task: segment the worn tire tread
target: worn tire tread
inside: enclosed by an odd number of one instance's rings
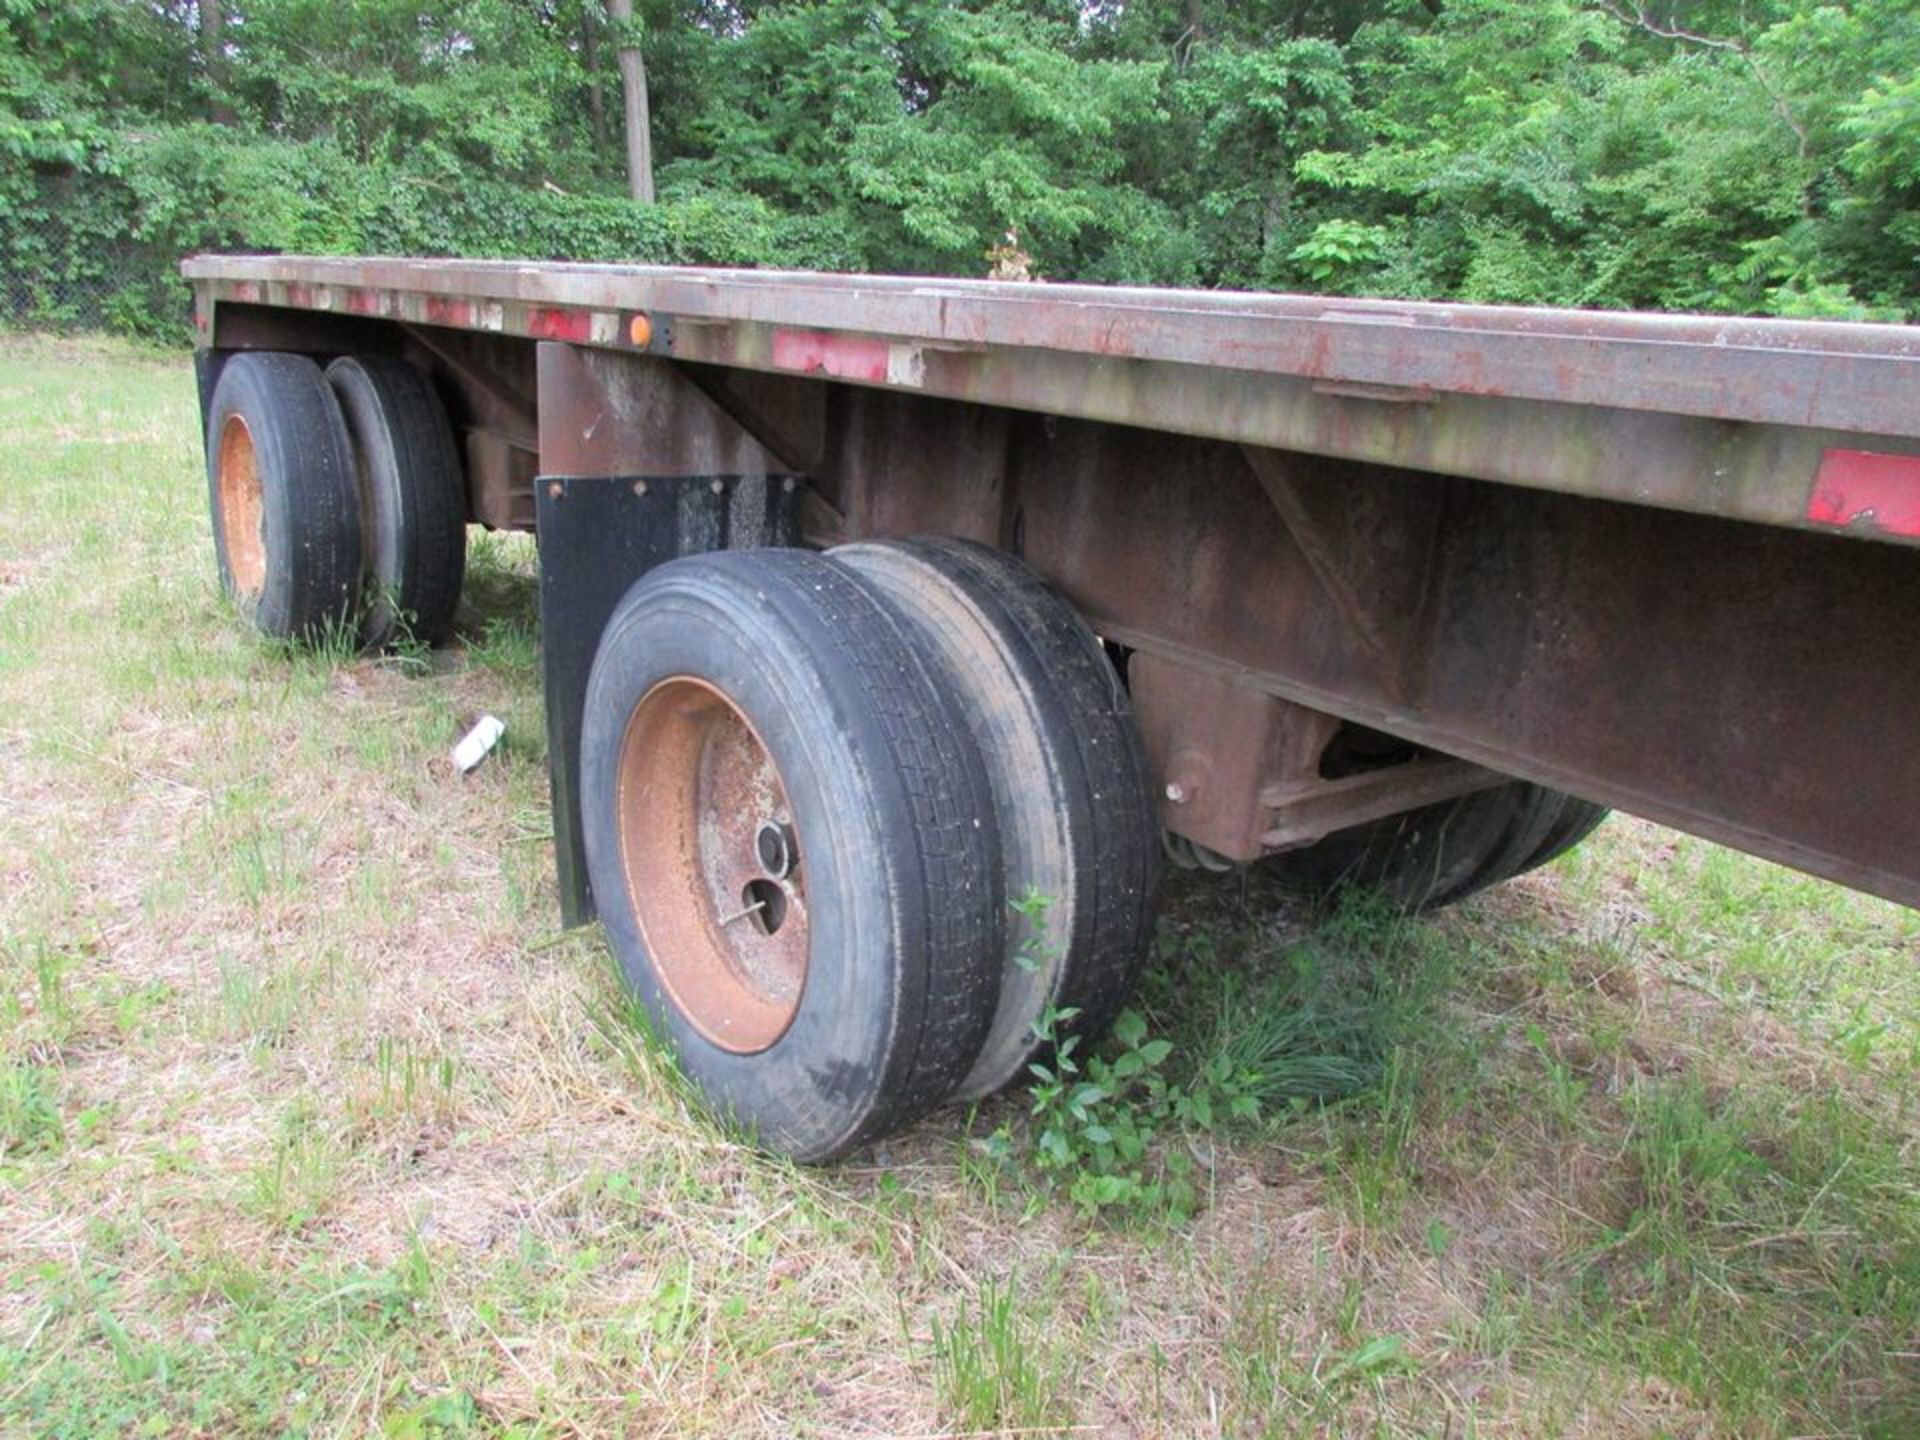
[[[396,524],[394,574],[371,575],[362,641],[370,648],[384,648],[401,633],[400,615],[409,616],[405,627],[417,640],[437,645],[449,638],[464,583],[467,515],[464,475],[449,419],[428,377],[411,364],[384,356],[351,356],[335,360],[325,371],[354,432],[356,419],[378,425],[383,433],[375,455],[366,454],[371,436],[356,436],[360,466],[391,461],[391,473],[373,477],[369,483],[393,488],[392,520]],[[372,413],[360,416],[355,391],[362,386]],[[365,556],[368,571],[376,569],[376,556]],[[371,512],[376,519],[386,513],[377,504]]]
[[[1048,894],[1046,934],[1036,937],[1025,917],[1012,921],[1002,957],[1001,1005],[981,1054],[957,1093],[960,1099],[979,1098],[1020,1077],[1044,1046],[1034,1029],[1047,1007],[1075,1013],[1055,1033],[1095,1035],[1108,1025],[1131,993],[1150,940],[1159,871],[1158,821],[1149,791],[1145,756],[1124,688],[1097,640],[1063,596],[1016,557],[974,542],[943,537],[858,542],[829,554],[864,575],[918,631],[960,699],[989,768],[1011,900],[1031,886]],[[1020,769],[1019,755],[1038,763],[1031,774]],[[1043,953],[1017,953],[1038,938]]]
[[[890,1132],[943,1102],[971,1064],[997,997],[997,975],[976,958],[998,948],[1001,922],[998,860],[981,761],[959,715],[889,609],[853,576],[820,556],[797,550],[747,550],[687,557],[657,568],[632,586],[603,633],[587,700],[591,727],[604,660],[642,620],[718,624],[792,673],[792,684],[816,687],[841,720],[844,743],[858,750],[856,769],[880,847],[855,859],[884,869],[899,900],[893,994],[871,1002],[891,1005],[889,1041],[876,1071],[850,1100],[802,1100],[787,1133],[762,1135],[764,1141],[806,1162],[826,1161]],[[592,862],[596,841],[589,794],[582,793]],[[736,1103],[735,1118],[752,1129],[758,1117]],[[596,880],[595,892],[604,916],[612,899]],[[591,783],[594,761],[583,765],[583,793]]]
[[[240,412],[253,436],[266,516],[266,582],[259,599],[249,607],[256,626],[274,638],[311,640],[352,623],[359,600],[362,553],[359,507],[350,440],[340,409],[320,367],[305,355],[260,351],[232,355],[224,364],[209,403],[206,442],[207,472],[217,560],[224,591],[239,598],[226,552],[217,473],[219,437],[228,414]]]

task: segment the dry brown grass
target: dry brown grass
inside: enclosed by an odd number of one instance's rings
[[[1906,1114],[1912,1073],[1881,1053],[1852,1064],[1821,1027],[1731,1002],[1674,959],[1645,891],[1674,842],[1652,826],[1617,824],[1583,858],[1422,930],[1421,952],[1466,961],[1412,1040],[1414,1093],[1192,1141],[1212,1164],[1201,1214],[1181,1227],[1094,1224],[976,1143],[1023,1108],[1005,1098],[973,1122],[949,1112],[841,1168],[802,1173],[746,1150],[699,1116],[666,1062],[628,1029],[597,938],[555,931],[525,545],[481,553],[465,644],[430,665],[272,655],[249,638],[212,593],[185,365],[27,342],[0,365],[0,431],[33,458],[0,495],[0,1060],[52,1096],[59,1129],[0,1134],[0,1433],[149,1434],[954,1435],[968,1423],[936,1364],[934,1326],[966,1325],[993,1286],[1012,1286],[1018,1337],[1074,1430],[1112,1436],[1745,1434],[1913,1413],[1899,1369],[1854,1355],[1913,1346],[1897,1296],[1863,1315],[1833,1383],[1751,1396],[1700,1379],[1682,1321],[1716,1344],[1760,1344],[1738,1313],[1760,1304],[1739,1273],[1599,1344],[1586,1285],[1649,1203],[1634,1106],[1649,1085],[1697,1081],[1713,1109],[1764,1074],[1784,1097],[1851,1096],[1881,1184],[1911,1187],[1911,1155],[1885,1133]],[[1321,932],[1260,887],[1186,884],[1173,901],[1179,927],[1219,935],[1229,963],[1257,968]],[[1828,1199],[1807,1186],[1803,1259],[1767,1273],[1785,1284],[1848,1258],[1905,1277],[1904,1235],[1821,1239]],[[509,744],[470,778],[449,771],[444,749],[479,710],[508,717]],[[1848,944],[1912,948],[1910,920],[1846,900]],[[1702,1255],[1765,1245],[1717,1213],[1699,1221]],[[1904,1037],[1910,993],[1880,1008]]]

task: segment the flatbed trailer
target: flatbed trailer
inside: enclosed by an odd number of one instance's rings
[[[234,356],[351,357],[343,403],[360,550],[333,558],[335,600],[366,605],[364,574],[419,551],[405,459],[432,429],[452,520],[538,534],[560,901],[570,923],[600,913],[631,974],[687,1052],[710,1042],[723,1058],[695,1078],[785,1150],[820,1159],[923,1109],[936,1082],[899,1059],[860,1112],[813,1131],[755,1099],[767,1076],[804,1088],[820,1057],[777,1067],[830,963],[797,874],[823,884],[822,844],[787,812],[781,744],[721,678],[688,673],[723,701],[704,721],[691,690],[652,718],[640,701],[595,722],[595,669],[613,673],[639,580],[670,560],[750,588],[751,549],[792,617],[840,581],[807,586],[808,564],[858,576],[835,624],[872,631],[872,597],[949,696],[898,700],[932,736],[949,708],[983,757],[986,792],[956,780],[914,834],[982,808],[997,910],[1036,872],[1075,892],[1060,944],[1104,975],[1141,936],[1152,845],[1183,864],[1268,863],[1314,885],[1360,878],[1411,904],[1438,904],[1558,854],[1614,806],[1894,899],[1920,906],[1920,336],[1913,327],[950,280],[544,263],[204,256],[190,261],[216,528],[227,585],[245,602],[305,540],[260,517],[300,462],[241,443],[258,417],[218,396]],[[1053,839],[1075,858],[1034,869],[1036,814],[1008,812],[1024,774],[1049,809],[1099,840]],[[755,927],[792,904],[775,970],[757,977],[723,901],[738,892]],[[709,860],[729,809],[774,859],[716,879]],[[372,415],[366,374],[425,392],[367,459]],[[710,916],[645,921],[653,872],[683,872]],[[1115,682],[1110,706],[1067,651],[1046,649],[1072,626],[1099,636]],[[656,846],[635,788],[706,814]],[[801,640],[769,634],[754,642],[816,679],[833,669]],[[1119,905],[1128,935],[1087,939],[1081,910]],[[828,707],[839,721],[894,702],[856,685]],[[1117,980],[1084,996],[1090,1024],[1114,1008]],[[731,761],[715,734],[740,720],[753,742]],[[1030,993],[986,1025],[1032,1028]],[[1099,771],[1100,746],[1138,751],[1139,764]],[[263,625],[299,629],[300,614],[255,603]],[[1093,898],[1114,868],[1128,875],[1121,901]],[[995,930],[924,903],[931,923]],[[727,1008],[759,1015],[742,1049]],[[1006,600],[1037,575],[1050,601]],[[879,542],[946,536],[929,551]]]

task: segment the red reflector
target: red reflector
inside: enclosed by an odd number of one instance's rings
[[[1920,456],[1833,449],[1825,451],[1806,506],[1806,517],[1814,523],[1839,527],[1862,526],[1894,535],[1920,537]]]
[[[529,323],[529,332],[534,338],[584,343],[590,338],[592,317],[590,312],[541,307],[532,311]]]
[[[470,302],[430,294],[425,300],[426,317],[429,324],[458,328],[467,328],[471,327],[472,309]]]
[[[820,373],[837,378],[885,384],[889,377],[889,344],[885,340],[815,331],[782,329],[775,332],[773,339],[773,363],[776,368],[806,373]]]

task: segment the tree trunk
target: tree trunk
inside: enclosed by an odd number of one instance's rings
[[[594,155],[596,159],[605,153],[607,138],[606,116],[599,64],[596,11],[590,6],[582,6],[580,18],[581,66],[587,77],[587,96]]]
[[[198,0],[199,41],[207,80],[211,93],[210,118],[221,125],[231,123],[234,115],[224,96],[225,73],[224,32],[225,0]]]
[[[618,39],[618,63],[622,79],[629,191],[633,199],[650,205],[654,200],[648,87],[643,55],[632,30],[633,12],[632,0],[606,0],[609,17],[622,29]]]

